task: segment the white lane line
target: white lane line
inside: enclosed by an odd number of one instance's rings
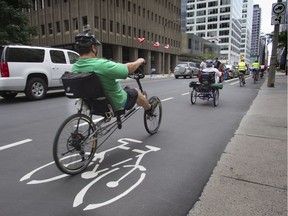
[[[172,97],[164,99],[161,100],[162,102],[174,99],[175,98]]]
[[[232,85],[239,83],[239,80],[237,81],[229,84]]]
[[[182,96],[187,95],[190,93],[188,92],[181,94]]]
[[[31,139],[27,139],[17,142],[13,143],[0,147],[0,151],[3,150],[14,147],[19,145],[24,144],[28,142],[31,142],[33,140]]]

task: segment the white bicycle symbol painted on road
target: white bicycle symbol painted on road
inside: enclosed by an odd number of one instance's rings
[[[127,145],[131,143],[142,143],[142,141],[137,140],[129,138],[122,138],[117,141],[122,144],[102,152],[96,153],[90,165],[88,166],[95,164],[94,168],[90,171],[86,171],[81,174],[81,178],[86,179],[93,179],[90,183],[85,186],[74,198],[73,207],[77,207],[84,203],[84,198],[88,190],[95,184],[110,174],[123,169],[128,169],[128,172],[127,172],[119,178],[112,181],[108,181],[106,184],[106,187],[111,188],[115,188],[119,186],[127,177],[136,171],[140,171],[140,175],[138,180],[122,193],[114,197],[103,202],[89,204],[83,209],[84,211],[96,209],[100,207],[105,206],[118,200],[130,193],[134,189],[143,181],[146,175],[146,168],[140,164],[141,161],[146,154],[151,152],[155,152],[160,150],[160,148],[149,145],[145,145],[145,150],[135,148],[133,149]],[[130,150],[136,154],[135,158],[130,157],[122,161],[116,163],[111,166],[112,167],[100,169],[100,166],[104,159],[106,154],[117,149],[126,150]],[[41,184],[50,182],[58,180],[70,176],[66,174],[60,174],[60,175],[40,180],[33,179],[25,184]],[[23,176],[20,180],[20,182],[26,181],[32,178],[34,174],[47,167],[54,164],[54,162],[50,162],[34,170]],[[134,160],[136,162],[131,164],[128,163]]]

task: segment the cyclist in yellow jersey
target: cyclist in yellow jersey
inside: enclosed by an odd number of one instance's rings
[[[243,83],[245,84],[245,77],[246,71],[248,68],[247,62],[246,64],[244,60],[245,59],[241,59],[241,60],[238,64],[238,72],[243,74],[243,81],[244,79]]]
[[[252,65],[252,69],[253,75],[257,76],[256,77],[256,80],[258,80],[258,78],[260,66],[259,62],[258,62],[256,59]]]

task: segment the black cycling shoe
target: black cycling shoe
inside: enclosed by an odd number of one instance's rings
[[[154,98],[150,98],[149,101],[150,106],[151,104],[151,108],[150,109],[146,111],[148,115],[153,115],[154,111],[157,106],[157,102]]]

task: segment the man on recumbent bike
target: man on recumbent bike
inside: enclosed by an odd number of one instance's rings
[[[96,39],[94,35],[86,31],[75,36],[75,47],[80,56],[79,60],[73,65],[72,70],[73,73],[80,72],[95,72],[99,78],[103,87],[105,93],[112,103],[114,107],[115,111],[123,109],[128,110],[132,108],[136,103],[143,108],[149,112],[152,112],[156,105],[154,102],[149,103],[145,96],[139,90],[135,88],[124,88],[123,90],[117,79],[126,79],[130,73],[132,75],[135,70],[146,61],[142,58],[138,58],[135,62],[129,62],[125,64],[113,62],[106,59],[100,58],[97,57],[97,46],[102,44]]]
[[[202,72],[199,79],[200,83],[204,84],[208,84],[210,85],[212,83],[219,83],[221,75],[221,73],[218,69],[213,67],[213,60],[206,60],[206,68],[202,70]],[[209,83],[204,83],[207,82]]]

